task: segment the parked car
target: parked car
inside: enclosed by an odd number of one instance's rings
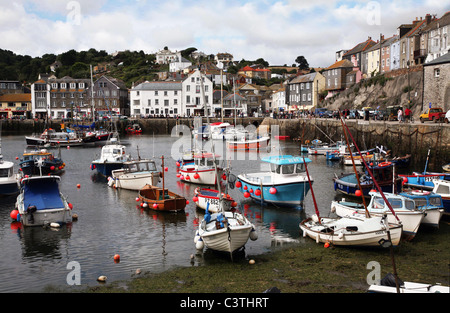
[[[430,108],[419,116],[419,118],[421,122],[422,123],[426,121],[432,121],[436,123],[439,121],[444,121],[445,116],[446,114],[444,113],[442,108]]]
[[[450,121],[450,111],[449,109],[445,115],[444,119],[445,123],[449,123]]]
[[[376,110],[374,114],[374,119],[377,120],[382,120],[387,121],[389,118],[389,114],[387,110]]]

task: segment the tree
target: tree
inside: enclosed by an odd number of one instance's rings
[[[300,65],[298,66],[300,70],[305,70],[309,69],[309,65],[305,57],[303,56],[298,56],[295,60],[296,63]]]

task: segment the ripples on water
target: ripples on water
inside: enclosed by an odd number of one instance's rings
[[[176,266],[191,266],[191,255],[195,255],[194,234],[203,213],[196,208],[192,201],[195,186],[180,182],[176,177],[175,160],[171,158],[171,146],[178,139],[167,136],[151,136],[143,135],[126,137],[127,151],[136,157],[138,146],[141,157],[153,157],[161,165],[160,155],[165,155],[166,175],[166,187],[190,200],[184,213],[170,214],[141,208],[135,200],[137,192],[113,189],[107,186],[105,178],[97,176],[90,168],[90,162],[100,154],[100,147],[82,147],[62,148],[62,157],[66,165],[65,171],[61,176],[61,191],[74,206],[73,212],[79,215],[78,221],[56,230],[39,228],[20,228],[10,220],[9,213],[14,207],[15,198],[0,198],[0,250],[2,254],[0,261],[0,292],[32,292],[45,290],[48,286],[60,289],[76,287],[67,285],[67,277],[73,268],[67,268],[68,262],[77,261],[81,268],[81,286],[96,285],[97,276],[106,275],[109,281],[130,279],[138,268],[145,272],[160,272]],[[260,254],[281,245],[290,244],[309,244],[300,235],[298,225],[304,213],[309,216],[314,210],[311,194],[307,194],[304,211],[294,208],[277,208],[273,206],[264,206],[246,199],[235,189],[230,193],[240,204],[241,209],[257,228],[259,239],[246,244],[245,252],[247,256]],[[350,167],[342,167],[335,163],[327,163],[324,156],[313,156],[308,168],[314,180],[314,192],[322,215],[329,215],[331,200],[337,197],[333,189],[332,176],[345,171],[351,171]],[[21,136],[2,136],[2,150],[5,160],[14,161],[17,167],[16,155],[20,157],[26,147],[25,138]],[[243,154],[234,158],[239,160],[231,162],[232,172],[236,176],[241,173],[261,170],[260,158]],[[196,256],[194,265],[204,265],[224,257],[206,251],[203,256]],[[281,142],[283,154],[299,155],[298,144],[291,142]],[[122,257],[118,264],[113,261],[115,253]],[[216,148],[219,155],[223,150]]]

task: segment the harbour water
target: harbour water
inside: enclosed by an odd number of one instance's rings
[[[70,285],[75,263],[79,266],[81,287],[99,284],[96,279],[101,275],[107,276],[109,281],[127,280],[135,275],[136,270],[155,273],[168,270],[176,266],[205,266],[224,256],[211,253],[197,254],[193,239],[196,228],[203,214],[192,201],[196,185],[180,182],[176,175],[176,160],[172,158],[173,147],[180,138],[165,135],[140,135],[124,137],[128,153],[136,158],[138,149],[142,158],[154,158],[160,167],[162,154],[168,170],[165,174],[165,186],[176,193],[185,196],[190,202],[183,213],[163,213],[141,208],[136,200],[137,192],[114,189],[108,186],[106,178],[98,176],[90,167],[91,161],[97,158],[101,151],[101,146],[61,148],[62,158],[66,164],[65,171],[61,176],[61,191],[73,205],[73,210],[78,216],[78,220],[59,229],[45,229],[40,227],[22,228],[11,222],[10,213],[14,206],[15,198],[0,198],[0,250],[2,254],[0,261],[0,292],[38,292],[56,288],[60,290],[71,290],[78,287]],[[298,225],[304,216],[313,214],[314,208],[311,193],[307,195],[303,209],[265,206],[244,198],[240,192],[234,189],[229,192],[239,204],[240,208],[256,227],[259,236],[256,241],[249,241],[245,247],[245,257],[261,254],[286,244],[302,245],[309,239],[301,237]],[[324,156],[308,156],[312,161],[307,167],[314,180],[314,191],[321,215],[330,216],[330,201],[341,197],[334,191],[332,179],[335,174],[352,171],[352,167],[326,161]],[[264,154],[279,154],[273,146],[273,152],[249,153],[229,155],[232,174],[261,171],[260,159]],[[4,159],[14,161],[18,170],[18,161],[26,147],[24,135],[2,135],[2,150]],[[290,141],[279,141],[282,154],[298,155],[301,151],[298,143]],[[120,255],[120,262],[114,262],[113,257],[116,253]],[[217,154],[226,153],[222,147],[217,147]],[[192,264],[191,255],[196,255]],[[218,146],[224,144],[219,141]]]

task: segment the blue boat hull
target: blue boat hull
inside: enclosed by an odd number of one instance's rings
[[[92,170],[96,169],[98,173],[103,175],[106,176],[110,176],[113,170],[120,169],[123,167],[123,163],[122,162],[118,163],[102,163],[92,162],[91,168]]]
[[[310,187],[308,182],[303,182],[288,184],[272,185],[262,185],[262,191],[260,185],[252,184],[241,179],[242,186],[238,190],[243,193],[247,191],[250,193],[250,197],[257,202],[262,202],[281,206],[296,207],[301,206],[305,196],[309,191]],[[269,190],[273,187],[277,189],[276,194],[271,194]],[[258,196],[254,194],[256,190],[261,190],[261,191],[261,195]],[[247,186],[247,190],[243,189]]]
[[[8,196],[15,195],[19,193],[19,188],[17,183],[2,183],[4,184],[0,184],[0,196]]]
[[[357,183],[356,176],[353,174],[349,174],[338,179],[334,179],[334,190],[352,196],[356,196],[356,191],[360,189]],[[370,197],[369,193],[371,189],[375,189],[375,186],[372,181],[362,181],[360,182],[364,197]],[[392,192],[394,183],[392,182],[382,183],[378,182],[378,186],[379,185],[383,192]],[[395,188],[398,193],[402,187],[402,180],[397,178]]]

